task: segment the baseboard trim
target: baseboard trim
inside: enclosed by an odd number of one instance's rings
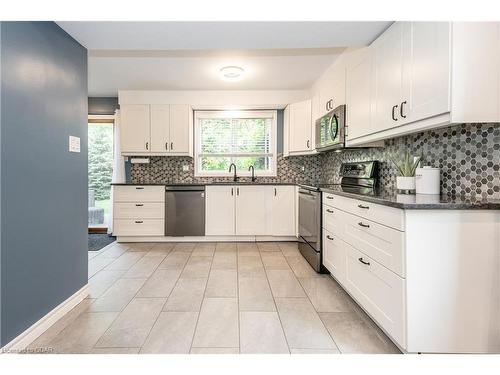
[[[197,242],[254,242],[277,241],[297,241],[297,237],[293,236],[199,236],[181,237],[159,236],[117,236],[116,242],[120,243],[125,242]]]
[[[89,295],[89,285],[87,284],[79,290],[48,313],[11,341],[1,349],[1,353],[17,352],[22,351],[55,323],[84,299]]]

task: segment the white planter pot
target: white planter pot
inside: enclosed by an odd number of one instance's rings
[[[398,190],[406,191],[410,191],[415,190],[415,177],[404,177],[398,176],[396,179],[396,185]]]

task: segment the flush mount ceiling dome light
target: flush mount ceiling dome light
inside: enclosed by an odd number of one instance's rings
[[[238,66],[225,66],[220,69],[221,78],[227,81],[237,81],[243,78],[244,70],[244,69]]]

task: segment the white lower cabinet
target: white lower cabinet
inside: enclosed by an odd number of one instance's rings
[[[340,238],[336,237],[330,232],[323,228],[323,264],[337,280],[341,283],[345,283],[345,279],[346,261],[345,244]]]
[[[213,185],[206,187],[206,235],[229,236],[295,236],[296,225],[295,220],[295,186],[274,185],[240,185],[221,186]]]
[[[235,187],[231,186],[206,186],[205,216],[205,235],[235,235]]]
[[[163,236],[165,232],[164,226],[165,208],[165,190],[164,186],[122,186],[118,185],[113,187],[113,234],[116,236]]]
[[[346,259],[344,284],[347,290],[361,305],[400,346],[404,348],[406,345],[405,330],[405,280],[348,244],[344,243]]]
[[[268,217],[269,207],[267,203],[270,187],[266,186],[239,186],[235,188],[236,190],[236,226],[236,235],[271,235],[267,221]]]

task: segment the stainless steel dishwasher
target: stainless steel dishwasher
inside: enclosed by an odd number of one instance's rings
[[[178,186],[166,186],[165,207],[165,236],[205,236],[205,186],[201,185],[180,185]]]

